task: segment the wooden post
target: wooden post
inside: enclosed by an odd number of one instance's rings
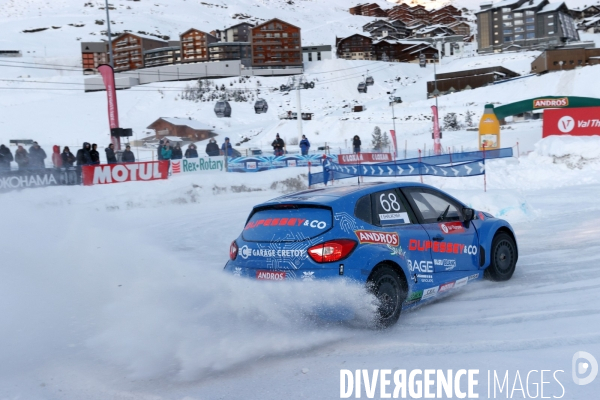
[[[485,142],[482,147],[483,149],[483,155],[484,173],[484,192],[487,192],[487,178],[486,180],[487,169],[485,166],[485,154],[486,156],[485,149]]]

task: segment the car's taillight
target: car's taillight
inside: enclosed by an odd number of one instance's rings
[[[230,259],[234,261],[237,256],[238,252],[238,248],[237,244],[234,239],[230,246]]]
[[[353,250],[357,244],[355,241],[347,239],[338,239],[316,245],[308,249],[309,256],[317,263],[323,263],[339,261],[347,257]]]

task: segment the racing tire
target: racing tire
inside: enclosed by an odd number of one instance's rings
[[[378,328],[386,328],[395,324],[398,320],[401,313],[403,303],[406,298],[406,290],[400,277],[396,271],[391,267],[387,265],[381,265],[370,278],[367,286],[370,292],[377,298],[379,302],[375,321]]]
[[[492,244],[490,256],[491,257],[490,266],[485,270],[486,277],[494,281],[505,281],[510,279],[515,271],[517,259],[517,250],[515,242],[509,234],[505,233],[499,233],[494,238]]]

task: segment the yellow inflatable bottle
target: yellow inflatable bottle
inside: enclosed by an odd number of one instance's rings
[[[494,106],[490,103],[485,105],[484,113],[481,118],[479,126],[479,149],[483,150],[485,144],[485,150],[500,149],[500,123],[494,111]]]

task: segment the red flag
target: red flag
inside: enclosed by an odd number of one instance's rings
[[[438,111],[436,106],[431,106],[431,107],[433,111],[433,118],[434,140],[434,154],[436,155],[440,155],[441,153],[440,130],[439,125],[438,115]]]
[[[394,160],[397,159],[398,152],[397,149],[397,142],[396,137],[395,130],[390,130],[390,133],[393,141],[394,149]]]
[[[108,104],[108,110],[109,124],[111,129],[118,128],[119,126],[118,111],[116,94],[114,74],[114,70],[111,66],[106,64],[102,64],[97,68],[101,75],[106,88]]]

